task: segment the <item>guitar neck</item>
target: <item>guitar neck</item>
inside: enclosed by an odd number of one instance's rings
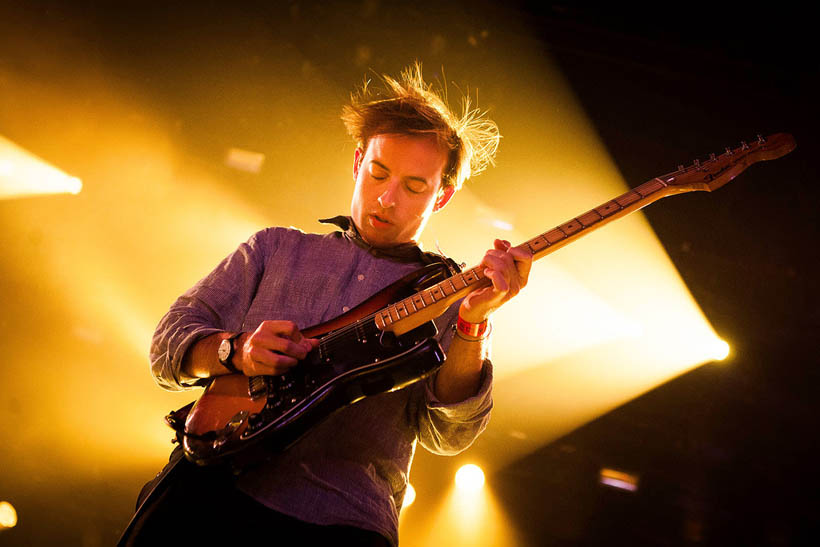
[[[531,239],[518,246],[531,252],[534,259],[539,259],[553,252],[612,221],[636,211],[666,196],[694,191],[713,191],[730,181],[750,165],[756,162],[779,158],[793,150],[796,145],[792,136],[783,132],[764,138],[759,135],[757,141],[750,144],[743,142],[735,149],[726,148],[725,153],[718,156],[711,154],[708,160],[702,163],[698,160],[688,167],[680,166],[677,171],[653,179],[585,213]],[[492,284],[483,274],[484,268],[479,265],[447,279],[383,309],[375,314],[375,323],[378,328],[400,335],[441,315],[452,304],[472,291]]]
[[[655,178],[589,211],[535,237],[517,246],[530,252],[535,261],[588,234],[612,221],[636,211],[666,196],[678,193],[692,191],[691,189],[682,190],[668,184],[664,179],[675,176],[671,174],[663,178]],[[464,271],[383,309],[376,314],[375,320],[378,328],[400,335],[442,314],[448,307],[474,290],[490,285],[491,281],[484,276],[483,267],[479,265]]]

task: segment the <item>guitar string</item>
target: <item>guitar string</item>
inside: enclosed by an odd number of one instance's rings
[[[375,325],[374,319],[377,315],[384,312],[385,308],[383,308],[337,330],[330,333],[325,337],[321,339],[320,345],[324,351],[331,351],[343,346],[352,339],[359,337],[356,331],[357,326],[361,326],[363,329],[370,330],[364,334],[368,336],[380,331]],[[431,304],[438,301],[433,295],[432,291],[444,281],[431,287],[418,292],[411,296],[390,304],[395,305],[407,300],[412,301],[412,296],[419,295],[426,292],[432,301]],[[466,286],[473,284],[464,277],[476,268],[458,274]],[[476,271],[475,274],[477,278],[482,278],[480,272]],[[447,295],[446,290],[442,288],[441,292]]]

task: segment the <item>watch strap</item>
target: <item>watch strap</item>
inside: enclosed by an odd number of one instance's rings
[[[241,371],[232,363],[232,359],[235,353],[234,341],[242,334],[242,332],[238,332],[222,340],[220,343],[221,346],[227,340],[230,345],[230,350],[227,357],[224,361],[218,356],[218,361],[227,369],[231,372],[237,374],[241,374]]]

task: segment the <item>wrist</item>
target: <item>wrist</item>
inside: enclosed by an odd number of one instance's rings
[[[239,344],[239,339],[244,333],[241,332],[228,335],[221,340],[217,350],[217,359],[221,366],[222,366],[230,372],[234,374],[240,374],[243,372],[234,364],[239,361],[237,354],[241,352],[241,344]]]
[[[491,329],[489,326],[489,319],[485,317],[482,321],[476,322],[470,321],[462,317],[460,312],[456,324],[456,334],[461,338],[468,341],[476,341],[485,339],[489,336]]]

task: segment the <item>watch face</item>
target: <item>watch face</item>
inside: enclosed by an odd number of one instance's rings
[[[232,347],[232,341],[229,339],[223,339],[218,348],[218,359],[223,363],[227,362],[230,356]]]

